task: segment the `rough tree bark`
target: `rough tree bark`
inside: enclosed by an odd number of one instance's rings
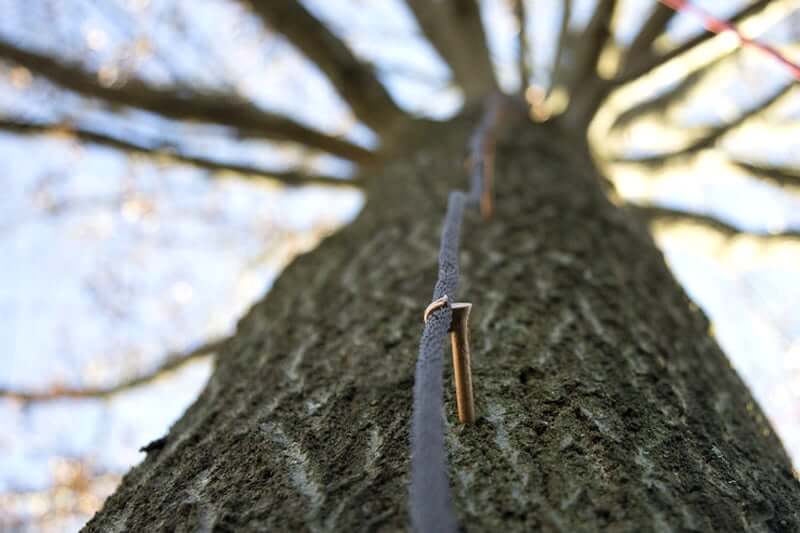
[[[709,332],[709,322],[678,286],[641,222],[609,202],[584,142],[553,124],[520,124],[497,144],[496,217],[487,223],[471,213],[464,228],[461,295],[475,306],[472,313],[473,365],[479,421],[468,427],[455,423],[452,391],[445,400],[450,474],[460,524],[468,531],[800,531],[800,487],[777,437]],[[423,310],[428,303],[435,278],[439,232],[449,187],[465,187],[464,148],[476,116],[467,116],[417,132],[420,142],[384,166],[369,171],[368,203],[356,221],[289,266],[269,294],[240,321],[237,335],[219,354],[217,366],[201,397],[123,481],[85,531],[394,531],[407,529],[408,440],[413,374]]]

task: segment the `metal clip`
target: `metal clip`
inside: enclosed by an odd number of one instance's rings
[[[450,333],[454,381],[456,392],[457,413],[460,422],[466,424],[474,422],[475,414],[471,372],[471,356],[469,342],[469,327],[468,322],[472,304],[463,302],[450,305],[452,316],[449,332]],[[442,307],[448,306],[448,297],[444,295],[431,303],[424,312],[424,321],[427,322],[429,315],[434,311]]]
[[[425,310],[423,316],[423,322],[427,323],[429,315],[434,311],[440,308],[448,305],[448,297],[446,294],[441,297],[433,301]]]
[[[475,414],[471,372],[471,356],[469,342],[469,330],[468,321],[472,303],[455,303],[451,305],[452,317],[450,333],[458,418],[460,422],[466,424],[475,422]]]

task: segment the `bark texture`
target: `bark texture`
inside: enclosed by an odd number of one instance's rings
[[[497,144],[496,217],[487,223],[471,213],[463,230],[461,295],[473,304],[471,333],[478,422],[470,426],[457,426],[449,372],[445,413],[451,482],[461,525],[465,531],[800,531],[800,485],[776,436],[709,332],[709,322],[675,282],[641,222],[609,203],[584,145],[551,125],[520,125]],[[408,438],[413,377],[423,310],[429,301],[435,277],[439,234],[448,188],[467,186],[462,159],[473,117],[429,127],[418,149],[372,173],[368,204],[354,223],[293,262],[266,297],[243,318],[202,395],[170,431],[163,446],[152,450],[87,526],[85,531],[397,531],[407,529]]]

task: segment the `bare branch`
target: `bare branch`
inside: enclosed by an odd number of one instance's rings
[[[532,61],[532,52],[529,40],[527,34],[527,8],[525,0],[514,0],[514,10],[515,16],[518,22],[518,34],[517,38],[518,48],[517,54],[518,68],[518,74],[520,78],[520,93],[524,95],[530,82],[531,72],[530,62]]]
[[[710,31],[705,31],[681,45],[660,56],[654,57],[643,56],[640,60],[627,62],[624,69],[620,73],[612,82],[618,86],[629,82],[644,75],[658,67],[685,53],[715,36],[716,34]],[[769,4],[771,0],[759,0],[741,10],[728,20],[728,23],[734,24],[738,23],[751,16],[757,14],[765,9]]]
[[[19,63],[33,72],[66,89],[116,105],[129,106],[149,111],[171,119],[207,122],[233,128],[241,136],[294,142],[358,162],[365,162],[372,159],[373,154],[365,148],[307,127],[285,117],[262,110],[240,99],[226,95],[214,95],[191,93],[179,88],[159,88],[136,79],[128,80],[119,86],[111,87],[101,84],[96,74],[88,71],[78,64],[61,61],[40,53],[24,50],[4,41],[0,41],[0,58]]]
[[[40,135],[57,134],[72,137],[80,141],[112,148],[127,152],[158,158],[166,157],[176,162],[196,167],[216,173],[234,173],[244,178],[254,178],[275,180],[292,187],[307,185],[346,186],[357,187],[361,185],[360,181],[320,175],[310,175],[300,172],[284,170],[270,170],[252,166],[221,162],[215,160],[183,154],[170,144],[162,142],[153,142],[143,143],[126,140],[83,128],[77,128],[67,123],[33,123],[12,119],[0,118],[0,130],[23,135]]]
[[[753,175],[757,178],[767,181],[782,187],[800,187],[800,167],[795,169],[777,166],[758,164],[740,161],[732,161],[732,163],[743,171]]]
[[[628,64],[641,63],[648,60],[653,60],[655,55],[652,49],[653,42],[663,33],[674,16],[676,12],[671,8],[661,3],[657,3],[654,7],[649,17],[644,23],[628,48],[622,70],[623,72],[628,68]]]
[[[332,33],[330,29],[303,7],[298,0],[257,0],[249,2],[253,10],[275,31],[281,34],[295,47],[299,50],[325,74],[337,91],[350,106],[356,116],[365,124],[379,134],[389,134],[392,129],[410,122],[410,117],[398,107],[376,76],[372,66],[359,60],[342,40]]]
[[[781,232],[758,232],[743,230],[717,218],[710,215],[696,213],[674,208],[670,208],[653,205],[644,205],[628,204],[625,208],[641,217],[649,224],[664,222],[669,223],[686,223],[700,226],[718,233],[727,238],[731,238],[740,235],[744,235],[773,240],[800,239],[800,230],[789,230]]]
[[[643,165],[649,167],[659,167],[668,161],[692,156],[704,149],[711,148],[724,136],[729,132],[740,126],[745,122],[761,113],[773,105],[791,90],[795,83],[791,81],[781,87],[765,100],[742,113],[732,121],[710,128],[707,133],[687,146],[676,151],[639,158],[623,159],[622,162]]]
[[[611,129],[623,128],[645,115],[652,113],[662,113],[676,103],[682,101],[696,88],[706,81],[714,71],[714,67],[718,65],[733,54],[735,50],[720,56],[703,68],[695,71],[684,77],[672,87],[656,96],[633,106],[623,112],[614,120]]]
[[[113,385],[104,387],[68,388],[54,387],[49,390],[39,391],[18,391],[0,388],[0,398],[6,398],[24,402],[43,402],[67,399],[104,399],[134,388],[154,381],[166,373],[176,370],[194,360],[220,351],[230,338],[226,337],[205,344],[188,352],[168,354],[162,363],[151,371]]]
[[[572,11],[572,0],[564,0],[562,3],[562,15],[560,23],[560,28],[558,36],[558,42],[554,57],[553,68],[547,93],[547,97],[552,92],[554,88],[562,83],[566,79],[564,60],[570,40],[569,23]]]
[[[599,58],[606,44],[612,36],[611,25],[616,6],[618,0],[600,0],[590,21],[584,30],[581,37],[576,44],[575,57],[575,68],[574,75],[569,85],[570,93],[575,93],[578,89],[583,87],[586,81],[597,77],[597,67]]]
[[[498,87],[483,25],[481,20],[480,9],[476,0],[406,0],[407,4],[413,13],[422,32],[438,53],[450,67],[456,82],[463,90],[467,104],[477,102]]]
[[[575,45],[574,69],[571,74],[568,84],[570,99],[569,105],[564,116],[559,119],[569,124],[573,127],[585,127],[589,123],[599,107],[610,91],[610,84],[607,80],[601,79],[598,73],[598,65],[601,54],[607,44],[614,39],[611,25],[618,0],[600,0],[590,21],[577,41]]]
[[[664,113],[671,105],[684,99],[687,94],[699,85],[700,81],[708,75],[709,69],[700,69],[685,77],[672,88],[663,92],[651,99],[642,102],[626,110],[618,115],[611,126],[611,129],[615,129],[624,128],[645,115],[652,113]]]

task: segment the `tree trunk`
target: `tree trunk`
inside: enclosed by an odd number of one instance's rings
[[[584,143],[553,125],[519,124],[497,144],[496,216],[487,222],[471,212],[465,221],[461,259],[463,300],[472,302],[471,335],[478,422],[468,426],[457,425],[452,387],[446,387],[446,427],[451,485],[460,522],[465,531],[800,531],[800,489],[781,444],[709,332],[709,322],[678,286],[642,224],[608,201]],[[427,127],[414,150],[371,173],[367,205],[356,221],[289,266],[267,296],[240,321],[235,339],[219,354],[217,367],[200,398],[171,429],[162,447],[154,446],[85,529],[89,531],[393,531],[407,529],[411,398],[422,311],[429,302],[435,279],[439,235],[449,187],[467,187],[462,159],[475,116]]]

